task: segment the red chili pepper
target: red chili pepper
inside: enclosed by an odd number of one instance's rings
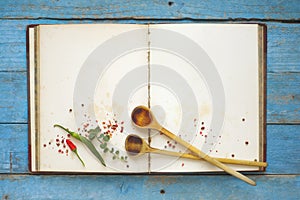
[[[84,167],[85,165],[84,163],[78,154],[77,152],[77,148],[75,144],[69,139],[66,139],[66,142],[72,152],[74,152],[79,159],[83,165]]]

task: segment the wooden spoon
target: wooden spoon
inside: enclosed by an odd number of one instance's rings
[[[197,160],[203,159],[192,154],[186,153],[181,153],[172,151],[162,150],[155,148],[152,147],[147,144],[145,140],[138,136],[133,134],[129,134],[131,135],[128,135],[125,141],[125,150],[135,156],[142,155],[146,153],[153,153],[166,155],[185,158]],[[222,158],[213,158],[223,163],[231,164],[244,165],[251,166],[266,167],[268,163],[264,162],[262,162],[243,160],[232,159]]]
[[[153,114],[148,107],[142,106],[137,106],[132,112],[131,117],[134,123],[137,127],[150,129],[154,129],[159,131],[168,137],[172,139],[185,147],[199,157],[202,158],[213,165],[214,165],[228,173],[250,184],[255,186],[256,184],[255,182],[242,174],[223,164],[217,160],[209,156],[187,142],[183,140],[166,129],[158,123]]]

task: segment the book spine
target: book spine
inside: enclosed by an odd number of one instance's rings
[[[266,40],[267,32],[267,27],[264,25],[259,25],[258,28],[258,51],[259,73],[259,104],[259,111],[260,115],[259,122],[259,151],[260,149],[259,156],[259,161],[264,162],[266,161],[266,66],[267,44]],[[265,171],[265,167],[261,167],[259,171]]]
[[[39,88],[39,41],[39,26],[29,26],[28,29],[28,78],[29,88],[28,97],[29,105],[28,103],[29,125],[29,171],[34,172],[39,171],[39,165],[40,167],[39,161],[40,141],[38,132],[39,130],[39,92],[38,94]]]

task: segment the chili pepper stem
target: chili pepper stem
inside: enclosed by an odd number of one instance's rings
[[[73,151],[81,162],[84,167],[85,167],[85,163],[83,161],[80,157],[78,153],[77,154],[77,150],[75,150]]]
[[[54,127],[58,127],[62,129],[68,133],[73,137],[79,140],[80,140],[80,137],[78,133],[70,131],[70,130],[66,128],[61,125],[57,124],[55,124]]]
[[[55,124],[54,127],[58,127],[66,131],[66,132],[70,132],[69,129],[66,128],[58,124]]]

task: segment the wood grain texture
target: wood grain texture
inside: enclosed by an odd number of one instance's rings
[[[0,72],[0,123],[26,123],[28,118],[27,99],[27,72],[14,72],[16,73],[11,72],[7,73],[8,72]]]
[[[239,1],[235,0],[231,1],[213,0],[204,1],[192,0],[161,0],[147,1],[137,0],[133,1],[127,0],[122,1],[112,0],[105,0],[99,1],[91,0],[85,1],[75,0],[53,1],[41,0],[21,1],[1,1],[0,6],[0,17],[4,19],[15,18],[45,18],[68,19],[80,19],[84,18],[99,19],[118,19],[122,18],[145,19],[151,18],[154,19],[181,19],[185,18],[198,19],[219,19],[226,20],[235,18],[252,19],[258,19],[295,20],[299,19],[300,8],[299,7],[299,1],[295,0],[287,1],[271,1],[265,0]]]
[[[290,125],[286,126],[282,125],[267,125],[267,162],[270,164],[267,168],[266,172],[260,173],[259,174],[300,174],[300,159],[298,155],[300,151],[300,147],[296,141],[300,141],[300,133],[299,131],[300,125]],[[27,124],[10,124],[12,125],[4,124],[0,124],[0,148],[0,173],[28,173],[28,151],[27,147],[28,143],[28,139],[27,135],[28,129]],[[258,174],[257,171],[253,174]]]
[[[0,139],[1,137],[0,144],[0,173],[21,173],[28,172],[28,129],[26,124],[19,125],[17,124],[0,124]]]
[[[300,24],[271,23],[267,23],[267,72],[300,72],[300,45],[295,45],[300,43]]]
[[[266,170],[266,174],[300,174],[300,158],[299,154],[300,150],[299,144],[300,138],[300,125],[267,125],[267,161],[269,165]]]
[[[300,122],[300,72],[285,72],[275,73],[269,72],[267,75],[267,123],[277,123],[281,124],[285,123],[289,123],[299,124]]]
[[[232,200],[237,199],[257,199],[297,199],[300,195],[300,177],[296,175],[286,176],[250,176],[259,184],[255,187],[247,185],[239,180],[229,176],[208,175],[204,176],[143,176],[139,175],[131,176],[119,176],[113,175],[103,176],[52,176],[6,175],[0,175],[0,198],[5,199],[54,199],[58,200],[62,199],[120,199],[124,200],[129,199],[206,199],[228,199]]]

